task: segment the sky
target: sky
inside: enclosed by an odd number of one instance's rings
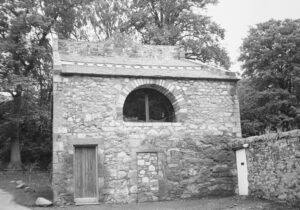
[[[281,20],[288,18],[293,19],[300,19],[300,0],[219,0],[219,2],[217,5],[213,5],[207,8],[207,15],[212,17],[213,20],[226,30],[225,35],[225,39],[222,44],[227,50],[232,62],[231,70],[240,72],[240,64],[237,60],[239,53],[239,48],[242,44],[242,39],[246,37],[250,26],[267,21],[272,18],[274,19]]]

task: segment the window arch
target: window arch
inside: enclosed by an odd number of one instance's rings
[[[172,104],[168,98],[163,94],[155,89],[149,88],[140,88],[131,92],[127,97],[124,104],[123,109],[123,120],[131,122],[175,122],[175,112]]]

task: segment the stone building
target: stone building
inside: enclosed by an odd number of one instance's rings
[[[228,145],[230,138],[241,137],[239,107],[236,90],[237,77],[234,73],[188,60],[184,59],[180,50],[173,46],[153,46],[141,45],[126,41],[119,43],[112,41],[101,43],[95,43],[54,40],[53,48],[54,66],[54,84],[53,155],[53,179],[54,199],[55,203],[97,203],[101,202],[118,203],[139,202],[191,198],[212,195],[227,195],[234,194],[237,181],[236,175],[235,154]]]

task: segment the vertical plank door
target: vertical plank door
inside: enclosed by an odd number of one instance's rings
[[[75,146],[74,168],[74,172],[75,190],[74,200],[77,205],[84,204],[93,204],[98,202],[97,175],[97,165],[96,146]]]

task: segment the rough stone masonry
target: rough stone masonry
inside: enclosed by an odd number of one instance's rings
[[[234,142],[232,147],[241,147],[242,144],[248,144],[249,148],[246,149],[247,153],[248,175],[250,195],[257,197],[275,201],[278,202],[284,202],[290,205],[294,205],[300,207],[300,129],[282,133],[276,133],[250,137]]]
[[[53,152],[53,179],[54,201],[61,204],[74,202],[74,193],[76,189],[74,173],[74,147],[82,145],[96,145],[97,153],[96,161],[97,165],[97,193],[96,198],[99,202],[122,203],[167,200],[200,197],[211,195],[232,195],[236,187],[236,174],[235,155],[229,144],[230,139],[241,136],[239,108],[236,91],[237,77],[233,73],[184,59],[178,48],[170,46],[144,46],[132,43],[115,43],[111,41],[100,43],[75,42],[62,40],[54,40],[53,48],[54,66],[54,89]],[[154,89],[165,95],[171,102],[175,112],[175,122],[124,122],[123,117],[123,106],[127,96],[134,90],[140,88],[149,88]]]

